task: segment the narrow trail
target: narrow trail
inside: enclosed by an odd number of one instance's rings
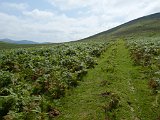
[[[141,67],[133,66],[133,62],[130,57],[128,49],[125,46],[125,41],[119,40],[113,45],[111,45],[105,53],[98,60],[98,65],[93,69],[89,70],[89,71],[83,82],[80,82],[80,85],[72,91],[65,97],[59,102],[62,103],[59,107],[61,114],[56,120],[156,120],[157,116],[157,109],[153,105],[153,101],[155,101],[155,97],[150,95],[150,91],[147,85],[147,81],[144,79],[144,75],[140,71]]]

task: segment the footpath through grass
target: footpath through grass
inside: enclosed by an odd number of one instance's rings
[[[125,45],[124,41],[119,40],[106,51],[101,57],[98,61],[98,65],[93,69],[89,71],[83,82],[80,82],[80,85],[72,91],[65,97],[61,101],[61,106],[59,106],[59,110],[61,111],[61,115],[56,118],[58,120],[156,120],[160,111],[158,111],[159,107],[157,103],[157,97],[151,95],[150,89],[148,87],[148,83],[143,74],[140,70],[142,68],[134,66],[129,54],[129,52]]]

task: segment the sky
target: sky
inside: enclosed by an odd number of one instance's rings
[[[62,42],[66,42],[81,39],[98,33],[109,29],[134,19],[147,15],[155,13],[160,12],[160,0],[0,0],[0,38],[7,38],[17,40],[30,40],[38,42],[51,42],[55,43]]]

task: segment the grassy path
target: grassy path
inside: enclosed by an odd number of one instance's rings
[[[124,41],[118,41],[107,50],[101,57],[98,61],[98,65],[93,69],[89,71],[83,82],[76,88],[68,95],[61,100],[62,105],[58,109],[63,112],[61,114],[56,120],[156,120],[158,112],[156,106],[153,102],[155,101],[155,97],[151,95],[147,85],[147,81],[143,79],[144,77],[140,71],[139,67],[134,66],[129,55],[129,52],[127,48],[125,48]]]

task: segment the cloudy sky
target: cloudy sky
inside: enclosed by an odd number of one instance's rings
[[[18,40],[24,39],[31,40],[39,42],[63,42],[81,39],[100,32],[111,28],[131,20],[142,16],[158,12],[160,12],[160,0],[0,0],[0,38],[8,38]]]

